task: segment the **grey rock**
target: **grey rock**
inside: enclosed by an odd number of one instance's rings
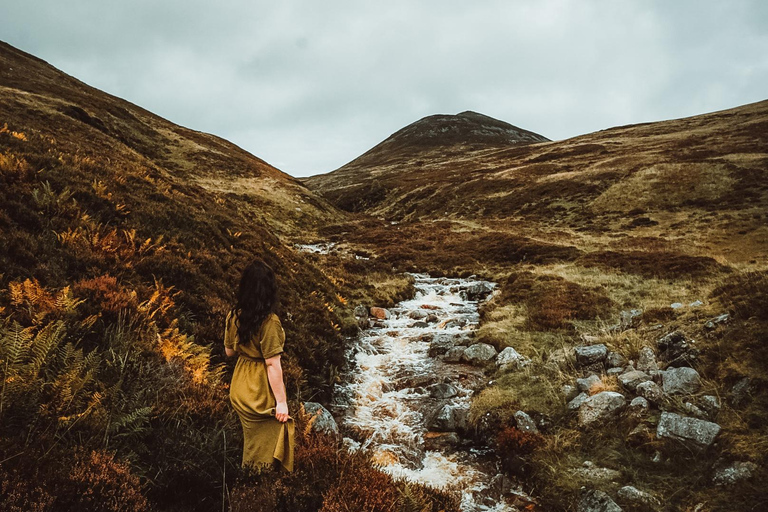
[[[427,322],[423,321],[417,321],[409,325],[409,328],[424,328],[428,327],[429,324]]]
[[[496,359],[496,366],[503,370],[518,370],[524,367],[529,363],[528,359],[521,355],[512,347],[505,347],[498,355]]]
[[[699,355],[699,351],[695,346],[695,341],[687,339],[685,335],[679,331],[675,331],[664,336],[657,341],[657,345],[661,353],[662,359],[668,362],[668,366],[676,367],[685,366],[690,366],[695,362]]]
[[[447,353],[449,349],[453,348],[456,343],[456,339],[454,336],[446,334],[441,334],[434,337],[429,346],[428,353],[429,357],[435,357]]]
[[[444,356],[443,361],[451,363],[456,363],[460,362],[465,351],[466,347],[461,346],[457,346],[448,350]]]
[[[491,345],[483,343],[477,343],[465,349],[461,357],[462,360],[471,364],[481,364],[491,360],[497,355],[496,349]]]
[[[703,305],[704,304],[702,301],[698,300],[695,301],[689,304],[689,307],[699,307]]]
[[[726,313],[711,319],[705,323],[705,328],[711,330],[715,329],[719,325],[728,322],[730,318],[730,314]]]
[[[642,310],[636,309],[632,309],[620,312],[620,321],[618,327],[622,330],[633,328],[642,314]]]
[[[701,419],[707,419],[708,417],[706,413],[700,408],[694,404],[686,400],[682,407],[686,414]]]
[[[615,367],[613,368],[609,368],[606,372],[607,375],[612,376],[617,376],[625,372],[625,369],[621,367]]]
[[[596,490],[583,490],[582,494],[577,507],[577,512],[622,512],[622,510],[612,499],[609,495],[602,491]]]
[[[440,408],[430,424],[430,429],[443,432],[451,432],[459,430],[465,430],[466,428],[469,409],[469,405],[461,405],[447,404]]]
[[[340,437],[340,432],[337,423],[329,411],[319,403],[313,402],[304,402],[303,407],[305,412],[310,418],[308,423],[313,431],[317,432],[337,438]]]
[[[622,394],[611,391],[604,391],[587,398],[579,408],[579,425],[586,427],[600,425],[616,418],[626,405],[626,399]]]
[[[578,364],[583,366],[601,362],[607,357],[608,350],[604,344],[598,344],[596,345],[575,347],[575,355]]]
[[[602,467],[598,467],[590,461],[585,461],[584,466],[570,471],[571,473],[576,475],[581,479],[585,480],[593,484],[606,484],[617,480],[621,477],[621,473],[618,471],[613,469]]]
[[[523,411],[517,411],[514,415],[517,425],[517,429],[525,432],[538,434],[539,432],[535,422],[528,414]]]
[[[699,406],[705,411],[707,415],[710,420],[714,420],[719,413],[721,406],[720,401],[717,397],[710,395],[706,395],[699,398]]]
[[[632,445],[637,446],[642,445],[648,442],[652,439],[652,432],[650,428],[645,423],[640,423],[634,428],[630,432],[627,436],[627,442]]]
[[[651,381],[651,377],[646,373],[642,371],[638,370],[632,370],[619,375],[618,379],[623,387],[632,391],[635,391],[638,385],[644,382]]]
[[[458,394],[458,390],[452,385],[448,383],[437,383],[439,384],[434,384],[427,387],[427,391],[430,393],[430,397],[440,399],[449,399],[454,397]]]
[[[487,282],[477,282],[469,285],[466,291],[466,295],[469,300],[481,300],[488,296],[493,290],[493,285]]]
[[[734,384],[729,395],[729,399],[732,405],[736,407],[744,405],[748,400],[751,394],[751,381],[749,377],[744,377]]]
[[[649,408],[649,404],[647,400],[640,396],[638,396],[630,401],[628,408],[628,412],[635,417],[639,418],[645,415]]]
[[[659,369],[655,354],[651,347],[645,346],[640,350],[637,365],[637,369],[646,372],[654,371]]]
[[[618,490],[617,495],[620,501],[636,506],[646,507],[654,510],[658,510],[661,508],[661,504],[660,500],[648,492],[642,491],[633,486],[624,486]]]
[[[438,322],[439,318],[436,314],[432,313],[431,313],[426,317],[426,321],[430,323]]]
[[[663,391],[668,394],[689,394],[696,393],[701,387],[701,380],[699,374],[695,369],[688,367],[679,367],[665,370],[662,374],[663,387]]]
[[[673,303],[669,306],[673,309],[678,309],[683,307],[684,306],[683,304],[679,302],[674,302],[676,303]]]
[[[568,402],[567,407],[570,410],[578,410],[581,406],[590,396],[586,393],[582,392],[575,397],[570,401]]]
[[[580,378],[576,380],[577,387],[579,391],[588,392],[595,384],[601,383],[601,379],[596,375],[593,374],[585,378]]]
[[[654,404],[659,404],[663,397],[663,391],[659,385],[652,381],[646,381],[637,385],[635,392],[640,396],[644,398],[650,402]]]
[[[362,318],[367,319],[368,317],[368,308],[363,305],[359,305],[355,307],[354,312],[354,316],[357,318]]]
[[[619,353],[615,352],[609,352],[606,357],[605,362],[606,367],[610,369],[611,368],[622,367],[627,364],[627,360],[624,356]]]
[[[416,320],[420,320],[425,319],[428,317],[429,313],[423,309],[417,309],[413,310],[408,314],[409,318]]]
[[[427,450],[438,451],[447,447],[455,447],[461,443],[461,438],[456,432],[442,432],[440,433],[431,433],[424,438],[424,448]]]
[[[574,386],[566,384],[562,386],[561,390],[566,402],[569,402],[578,395],[579,392],[577,388]]]
[[[662,412],[660,420],[657,428],[657,437],[677,440],[698,448],[705,448],[711,445],[721,430],[721,427],[715,423],[694,418],[682,416],[675,413],[667,412]]]
[[[730,486],[734,485],[740,481],[750,479],[758,468],[756,464],[748,462],[737,461],[729,465],[716,469],[713,481],[717,486]]]

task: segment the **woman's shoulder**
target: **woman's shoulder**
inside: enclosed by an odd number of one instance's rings
[[[267,317],[265,321],[274,323],[282,325],[280,319],[278,315],[274,313],[270,313]]]

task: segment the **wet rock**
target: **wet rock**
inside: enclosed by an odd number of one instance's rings
[[[616,418],[626,405],[626,399],[622,394],[611,391],[603,391],[592,396],[586,399],[579,409],[579,424],[585,427],[601,425]]]
[[[458,394],[458,390],[452,385],[448,383],[439,383],[428,386],[427,389],[429,391],[430,397],[440,399],[449,399],[454,397]]]
[[[370,307],[370,315],[380,320],[385,320],[391,318],[391,313],[387,309],[379,307]]]
[[[443,334],[441,335],[435,336],[431,342],[428,350],[428,354],[430,357],[434,357],[445,354],[452,348],[456,345],[456,341],[455,337],[448,335]]]
[[[491,360],[497,355],[496,349],[491,345],[483,343],[477,343],[470,346],[465,349],[461,357],[462,360],[471,364],[481,364]]]
[[[429,315],[426,310],[421,309],[417,309],[410,312],[409,311],[408,317],[414,320],[419,320],[426,319]]]
[[[695,369],[688,367],[680,367],[666,370],[662,372],[663,387],[663,391],[668,394],[691,394],[697,392],[701,386],[701,382],[699,374]]]
[[[461,346],[457,346],[448,350],[442,360],[449,363],[456,363],[460,362],[467,347]]]
[[[663,397],[663,391],[659,385],[652,381],[646,381],[637,385],[635,392],[642,397],[654,404],[659,404]]]
[[[751,379],[745,376],[734,384],[729,395],[729,402],[735,407],[739,407],[745,404],[749,400],[751,393]]]
[[[716,419],[721,407],[720,401],[717,397],[710,395],[704,395],[699,400],[699,406],[704,410],[707,415],[708,419],[712,420]]]
[[[732,486],[741,481],[749,479],[752,477],[754,472],[758,469],[757,465],[751,462],[736,461],[729,465],[716,469],[713,481],[714,484],[720,486]]]
[[[537,434],[539,433],[537,426],[535,422],[528,414],[523,411],[517,411],[514,415],[516,422],[518,430],[525,432]]]
[[[711,445],[722,428],[715,423],[694,418],[682,416],[675,413],[667,412],[662,412],[660,420],[657,428],[657,437],[662,438],[667,438],[681,441],[691,446],[699,448],[705,448]]]
[[[658,498],[647,492],[640,490],[633,486],[624,486],[616,493],[619,500],[625,503],[638,507],[644,507],[653,510],[661,510],[661,503]]]
[[[638,385],[644,382],[651,381],[651,377],[646,373],[642,371],[638,370],[631,370],[620,375],[619,375],[618,379],[621,385],[626,389],[633,391],[635,391]]]
[[[579,391],[578,391],[577,387],[567,384],[562,386],[561,391],[566,401],[569,402],[578,395]]]
[[[440,319],[439,318],[436,314],[432,313],[431,313],[426,317],[426,321],[429,323],[434,323],[438,321]]]
[[[454,432],[458,430],[465,430],[466,428],[469,409],[469,405],[461,405],[447,404],[440,408],[430,424],[430,429],[442,432]]]
[[[710,330],[714,330],[718,325],[728,322],[730,318],[730,314],[726,313],[711,319],[705,323],[705,328]]]
[[[498,355],[496,359],[496,365],[502,370],[518,370],[526,366],[529,362],[528,358],[525,357],[520,354],[512,347],[505,347]]]
[[[446,320],[437,327],[447,329],[459,328],[463,327],[467,324],[467,320],[462,318],[457,319],[455,318]]]
[[[369,311],[367,307],[363,305],[359,305],[355,307],[354,312],[354,316],[359,319],[361,318],[363,319],[367,319],[369,315],[368,312]]]
[[[654,351],[651,347],[645,346],[640,350],[637,365],[637,369],[644,372],[649,372],[659,370],[659,368]]]
[[[586,393],[582,392],[575,397],[570,401],[568,402],[567,407],[570,410],[578,410],[581,406],[590,396]]]
[[[594,386],[602,383],[601,379],[597,375],[593,374],[585,378],[580,378],[576,380],[577,387],[579,391],[588,392]]]
[[[484,282],[476,282],[468,286],[466,292],[467,299],[475,301],[484,299],[493,291],[493,287],[490,283]]]
[[[582,366],[588,365],[601,362],[607,357],[607,347],[603,344],[598,344],[596,345],[582,346],[574,348],[577,363]]]
[[[461,438],[454,432],[427,432],[424,437],[424,449],[435,451],[448,447],[456,446],[461,443]]]
[[[423,321],[417,321],[409,325],[409,328],[424,328],[428,327],[429,324],[427,322]]]
[[[597,490],[589,490],[583,489],[582,494],[577,507],[577,512],[622,512],[622,510],[605,492]]]
[[[627,364],[627,360],[624,356],[619,353],[615,352],[609,352],[605,360],[605,364],[608,369],[612,368],[623,367]]]
[[[340,432],[337,424],[331,413],[320,404],[315,402],[304,402],[303,404],[304,412],[310,417],[308,424],[313,431],[335,437],[340,437]]]

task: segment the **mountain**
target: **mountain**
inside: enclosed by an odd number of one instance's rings
[[[361,211],[379,201],[386,190],[379,185],[391,178],[396,179],[406,178],[411,173],[402,171],[421,167],[436,158],[449,159],[461,159],[465,154],[492,148],[515,147],[548,141],[545,137],[478,113],[468,111],[455,115],[434,115],[426,117],[398,131],[370,150],[332,173],[318,175],[302,180],[312,189],[320,192],[344,210]],[[374,188],[363,182],[370,177],[375,177],[376,183]]]

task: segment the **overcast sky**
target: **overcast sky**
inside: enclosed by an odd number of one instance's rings
[[[223,136],[295,177],[331,171],[356,157],[397,130],[427,115],[474,110],[557,140],[617,125],[682,117],[722,109],[768,98],[768,2],[761,0],[647,0],[477,0],[300,1],[220,0],[11,0],[0,2],[0,39],[37,56],[89,84],[130,101],[182,125]]]

